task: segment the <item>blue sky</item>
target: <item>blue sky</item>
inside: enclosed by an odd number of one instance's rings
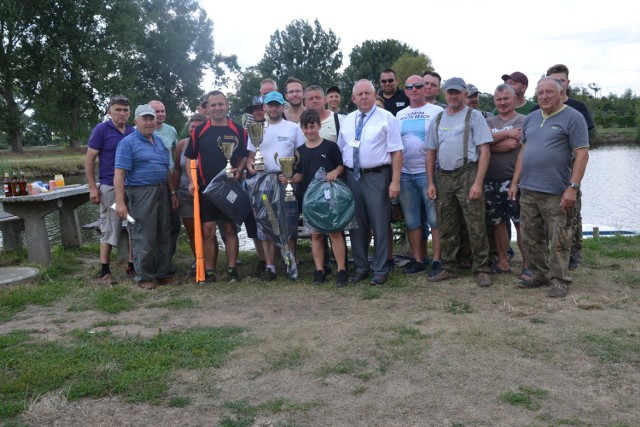
[[[317,18],[325,31],[332,30],[341,40],[345,67],[352,48],[367,40],[397,39],[428,55],[436,70],[445,78],[458,76],[475,85],[483,92],[491,93],[501,81],[501,74],[522,71],[530,78],[528,97],[533,95],[535,82],[552,64],[561,63],[569,66],[571,83],[583,86],[595,81],[602,89],[601,94],[615,93],[621,94],[629,87],[637,96],[640,91],[640,21],[627,2],[612,0],[604,2],[542,0],[535,2],[475,1],[453,0],[438,2],[394,2],[382,0],[363,2],[327,0],[315,3],[285,0],[274,2],[248,0],[220,7],[220,1],[199,0],[214,23],[215,50],[227,54],[236,54],[242,68],[254,65],[262,58],[265,47],[276,30],[283,30],[293,19],[306,19],[311,23]]]

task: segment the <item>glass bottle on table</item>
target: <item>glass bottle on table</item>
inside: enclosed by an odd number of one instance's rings
[[[27,188],[27,181],[25,175],[23,171],[20,171],[19,186],[20,191],[21,195],[25,196],[28,195]]]
[[[13,195],[14,196],[21,196],[20,188],[18,178],[15,171],[12,172],[11,183],[11,187]]]
[[[5,170],[4,177],[4,196],[7,197],[12,197],[13,194],[12,189],[11,180],[9,176],[9,172]]]

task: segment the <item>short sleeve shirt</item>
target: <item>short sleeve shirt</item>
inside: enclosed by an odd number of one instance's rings
[[[124,133],[120,132],[114,125],[112,120],[98,124],[94,129],[88,141],[88,147],[97,150],[99,163],[98,167],[99,179],[99,183],[105,185],[113,186],[116,150],[119,143],[124,137],[133,133],[134,129],[131,125],[126,125]]]

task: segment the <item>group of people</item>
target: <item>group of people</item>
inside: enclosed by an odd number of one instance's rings
[[[86,167],[92,202],[101,203],[101,282],[116,282],[109,268],[110,247],[116,244],[122,221],[129,213],[136,221],[129,225],[132,243],[128,272],[135,275],[140,287],[147,289],[172,282],[175,271],[172,262],[181,219],[194,247],[193,193],[196,186],[202,191],[227,164],[220,143],[234,142],[232,179],[244,182],[248,193],[259,174],[277,174],[283,185],[287,184],[276,158],[295,157],[299,158],[292,181],[298,188],[299,201],[320,167],[325,169],[327,182],[344,181],[354,197],[356,227],[349,230],[353,262],[351,277],[347,273],[347,251],[344,232],[328,233],[337,265],[336,286],[368,280],[371,285],[384,285],[393,266],[392,203],[400,203],[413,258],[403,270],[406,275],[428,270],[428,281],[437,282],[456,277],[456,269],[468,261],[480,287],[492,286],[491,274],[511,274],[509,262],[511,225],[513,221],[524,264],[517,283],[524,289],[550,285],[549,297],[566,297],[571,279],[567,272],[581,260],[580,187],[588,159],[589,132],[594,126],[585,105],[568,97],[569,71],[564,64],[553,65],[535,87],[538,105],[524,98],[529,79],[521,71],[503,75],[493,94],[495,109],[489,113],[478,110],[479,89],[458,77],[448,78],[442,87],[446,104],[435,101],[441,89],[441,76],[433,71],[407,77],[402,90],[393,68],[381,71],[379,94],[370,80],[359,80],[353,85],[352,100],[357,109],[347,115],[342,109],[339,87],[307,86],[297,78],[288,78],[282,95],[273,79],[262,80],[258,95],[246,106],[243,125],[229,118],[229,102],[222,91],[213,91],[201,100],[201,111],[189,118],[188,137],[178,141],[176,131],[164,122],[164,106],[156,100],[135,109],[135,129],[128,125],[129,105],[125,97],[113,97],[109,104],[110,120],[97,126],[90,139]],[[216,227],[220,228],[227,256],[227,282],[237,282],[238,240],[236,223],[205,197],[199,197],[206,281],[218,280]],[[275,280],[278,247],[265,235],[252,212],[243,219],[249,237],[254,239],[260,280]],[[318,231],[312,231],[312,251],[314,262],[313,284],[322,284],[330,270],[325,263],[328,255],[327,237]],[[295,250],[300,204],[288,202],[284,214],[292,231],[288,245]],[[263,142],[255,147],[245,127],[253,123],[265,123]],[[197,161],[197,183],[189,175],[189,160]],[[264,158],[264,171],[255,169],[257,147]],[[94,181],[94,159],[99,158],[99,185]],[[426,254],[429,234],[433,244],[431,258]],[[374,242],[371,262],[368,253],[372,238]]]

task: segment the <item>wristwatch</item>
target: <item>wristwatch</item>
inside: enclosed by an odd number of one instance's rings
[[[580,189],[580,185],[579,183],[571,182],[570,185],[571,188],[577,191],[578,190]]]

